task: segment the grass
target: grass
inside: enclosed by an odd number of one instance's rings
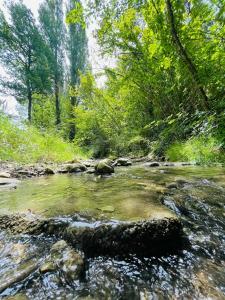
[[[193,137],[188,140],[182,143],[181,142],[177,142],[170,146],[166,152],[166,157],[171,161],[189,161],[194,162],[200,164],[207,164],[220,162],[225,163],[225,154],[221,149],[221,145],[219,141],[214,137]]]
[[[26,163],[41,162],[62,162],[71,160],[76,159],[84,159],[88,157],[88,153],[84,153],[82,149],[72,143],[67,142],[62,139],[56,132],[48,133],[42,133],[37,129],[31,126],[24,125],[24,127],[20,128],[12,122],[6,117],[0,114],[0,161],[13,161]]]

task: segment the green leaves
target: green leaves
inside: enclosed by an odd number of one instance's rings
[[[68,13],[66,17],[66,22],[69,24],[74,24],[78,23],[79,24],[84,28],[86,27],[86,23],[85,23],[83,7],[80,2],[76,2],[75,5],[74,9],[73,9],[70,11]]]

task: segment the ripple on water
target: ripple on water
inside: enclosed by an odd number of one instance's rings
[[[134,219],[142,217],[160,216],[160,214],[178,212],[183,222],[185,231],[189,237],[190,244],[178,255],[174,255],[158,258],[152,258],[132,256],[120,257],[99,257],[87,259],[85,276],[80,281],[68,282],[61,274],[55,273],[42,274],[35,272],[25,281],[4,292],[3,296],[19,294],[16,299],[136,299],[225,299],[225,237],[224,233],[225,227],[224,215],[225,199],[225,170],[220,168],[184,167],[174,168],[168,167],[158,168],[153,170],[142,166],[135,166],[130,168],[119,168],[114,176],[106,179],[97,179],[93,176],[72,176],[63,175],[24,181],[15,191],[7,191],[0,195],[0,213],[6,212],[26,211],[28,208],[35,212],[48,216],[54,216],[70,214],[82,210],[84,218],[91,215],[113,219],[125,218]],[[49,238],[21,236],[13,237],[0,233],[0,282],[3,275],[13,270],[26,261],[35,258],[42,259],[47,255],[54,240]],[[180,186],[176,189],[166,190],[165,186],[172,182],[178,182]],[[169,208],[162,206],[160,201],[162,197],[166,199],[165,203]]]

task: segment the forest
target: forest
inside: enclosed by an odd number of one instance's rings
[[[193,161],[200,163],[224,162],[225,134],[225,45],[224,41],[225,29],[225,14],[224,1],[212,0],[208,1],[198,0],[183,1],[163,0],[123,0],[106,2],[91,0],[83,3],[79,0],[62,1],[58,0],[43,0],[40,5],[37,19],[22,1],[7,1],[6,7],[0,11],[0,63],[4,70],[0,78],[0,90],[3,100],[5,95],[10,95],[26,108],[27,120],[18,125],[2,112],[0,116],[0,159],[26,162],[49,161],[63,161],[77,157],[89,157],[148,156],[177,161]],[[92,26],[101,57],[107,57],[113,61],[113,66],[105,66],[98,72],[93,71],[89,53],[87,29]]]

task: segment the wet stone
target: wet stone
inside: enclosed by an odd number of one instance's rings
[[[148,162],[150,163],[145,163],[145,166],[148,167],[159,167],[160,165],[160,163],[158,162]]]
[[[118,158],[115,163],[114,165],[119,166],[131,166],[132,165],[132,161],[128,158]]]
[[[59,271],[63,272],[64,275],[67,279],[72,280],[78,280],[80,277],[84,269],[84,261],[82,255],[77,251],[71,247],[63,240],[61,240],[54,244],[51,249],[49,257],[48,257],[46,262],[40,267],[39,271],[44,274],[45,273]]]
[[[58,171],[58,173],[74,173],[83,172],[87,170],[86,166],[82,164],[78,163],[73,163],[75,164],[67,164],[62,166]]]
[[[171,183],[170,183],[166,185],[166,188],[171,189],[177,189],[178,188],[178,184],[175,182]]]
[[[0,178],[10,178],[11,177],[10,173],[4,172],[0,172]]]
[[[55,174],[54,170],[50,168],[46,168],[44,171],[44,175],[54,175]]]
[[[114,171],[113,162],[109,160],[103,160],[99,162],[98,162],[95,167],[95,170],[96,174],[101,175],[114,173]]]

